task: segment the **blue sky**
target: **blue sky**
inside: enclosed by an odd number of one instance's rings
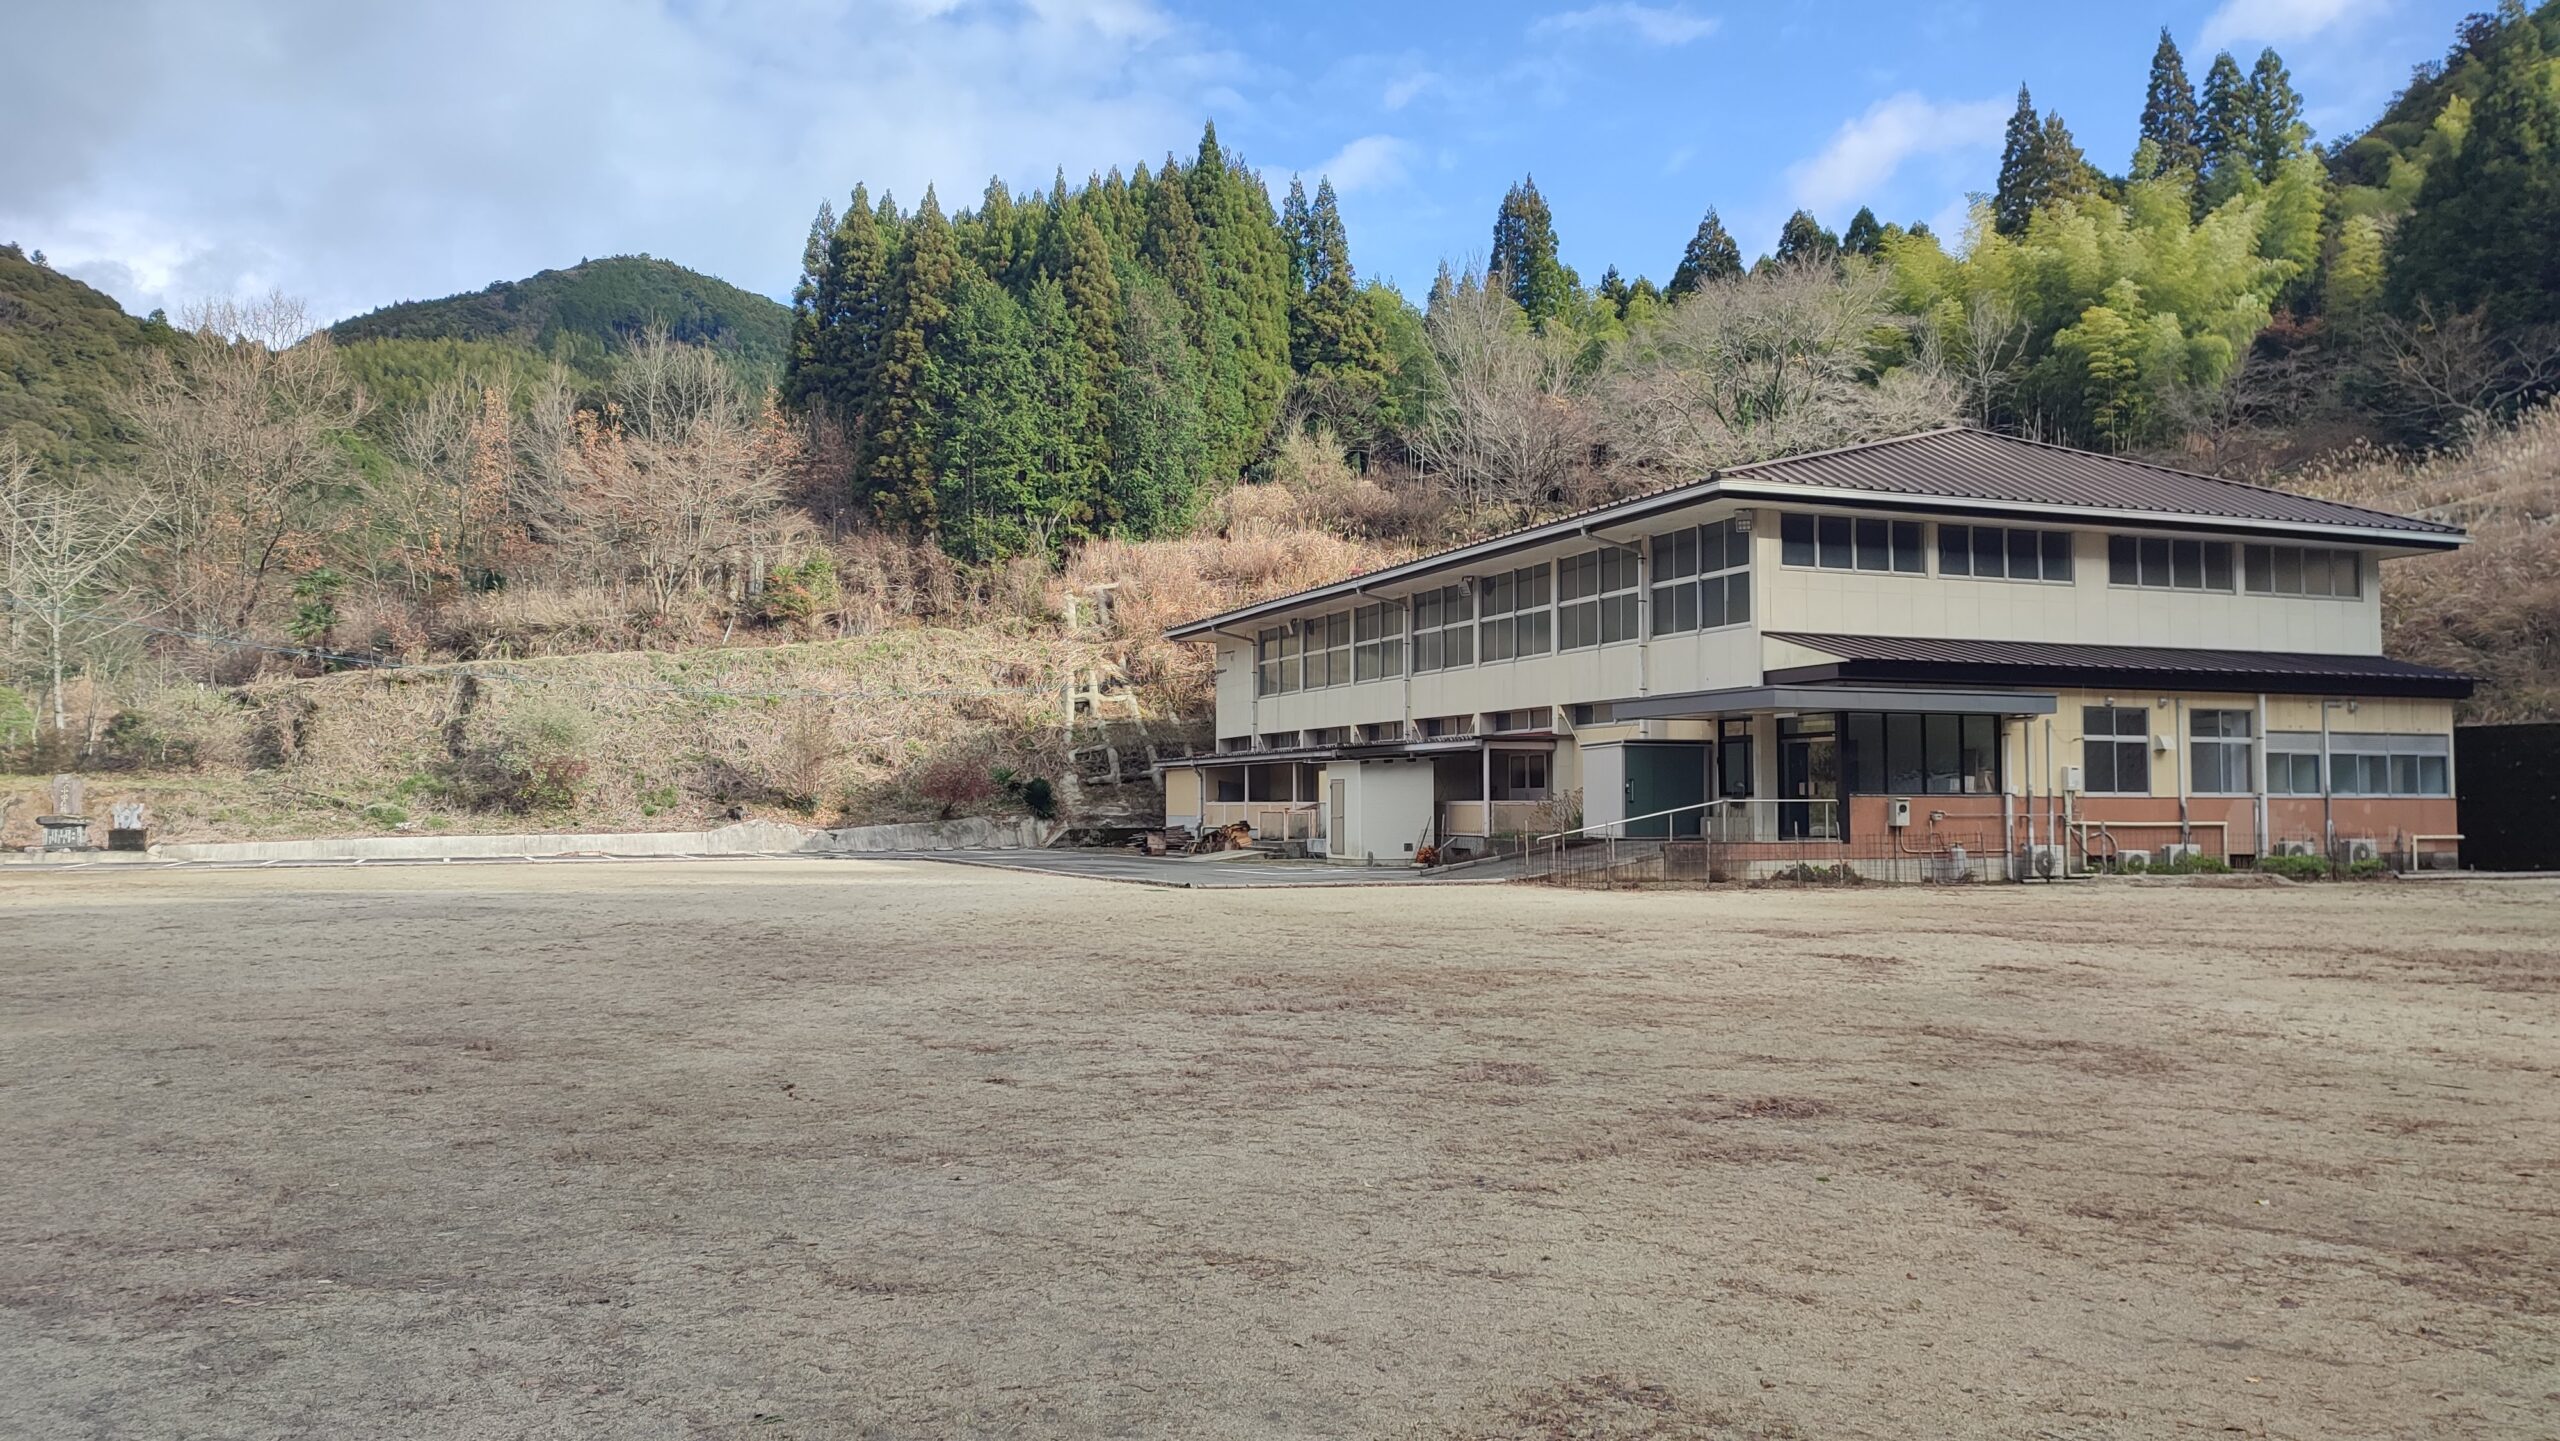
[[[1755,254],[1799,204],[1836,229],[1864,202],[1887,218],[1948,225],[1995,176],[2000,129],[2022,79],[2108,169],[2125,165],[2158,28],[2173,29],[2199,82],[2215,48],[2281,50],[2323,138],[2354,131],[2486,0],[2231,0],[2163,5],[1867,4],[1796,8],[1689,0],[1251,5],[1129,0],[444,0],[434,5],[345,5],[336,0],[91,0],[14,17],[12,94],[0,101],[0,230],[139,310],[282,289],[327,318],[620,252],[654,253],[783,297],[815,202],[865,180],[911,201],[931,179],[947,203],[972,201],[992,172],[1023,186],[1192,149],[1205,116],[1282,191],[1292,171],[1336,179],[1359,268],[1420,293],[1439,261],[1481,256],[1504,188],[1532,173],[1554,209],[1566,261],[1594,281],[1607,264],[1662,280],[1710,203]],[[96,83],[100,55],[124,66],[114,87]]]

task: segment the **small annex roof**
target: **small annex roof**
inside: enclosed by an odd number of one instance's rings
[[[1827,661],[1770,670],[1764,679],[1771,685],[1860,685],[2099,686],[2460,699],[2472,694],[2474,680],[2461,672],[2378,656],[2120,645],[1772,632],[1766,636],[1833,657]]]
[[[2329,501],[2266,487],[1964,427],[1956,427],[1803,455],[1719,469],[1706,477],[1609,503],[1423,557],[1174,626],[1167,636],[1182,639],[1315,603],[1349,597],[1718,499],[1770,500],[2047,522],[2068,521],[2377,544],[2432,550],[2453,549],[2467,539],[2458,526]]]

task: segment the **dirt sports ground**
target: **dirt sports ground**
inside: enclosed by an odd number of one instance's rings
[[[2560,885],[2545,882],[1578,894],[1495,885],[1185,892],[920,862],[806,861],[0,875],[0,1437],[1136,1437],[1647,1438],[2550,1437],[2560,1433]]]

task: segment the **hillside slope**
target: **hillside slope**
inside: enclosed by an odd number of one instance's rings
[[[387,306],[330,326],[329,334],[342,345],[368,341],[503,342],[572,361],[607,354],[650,326],[664,326],[674,339],[723,351],[751,366],[779,372],[791,313],[778,302],[676,264],[646,256],[619,256],[546,271],[520,281],[500,281],[479,292]]]
[[[134,319],[105,293],[33,261],[15,245],[0,245],[0,437],[47,464],[79,470],[122,460],[129,442],[115,408],[117,396],[139,374],[141,355],[172,335],[165,323]]]

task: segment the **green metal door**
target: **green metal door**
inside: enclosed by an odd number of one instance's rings
[[[1702,744],[1644,743],[1625,746],[1625,815],[1629,820],[1625,834],[1638,837],[1695,837],[1701,833],[1702,813],[1694,809],[1665,818],[1654,813],[1698,805],[1706,800],[1707,748]]]

